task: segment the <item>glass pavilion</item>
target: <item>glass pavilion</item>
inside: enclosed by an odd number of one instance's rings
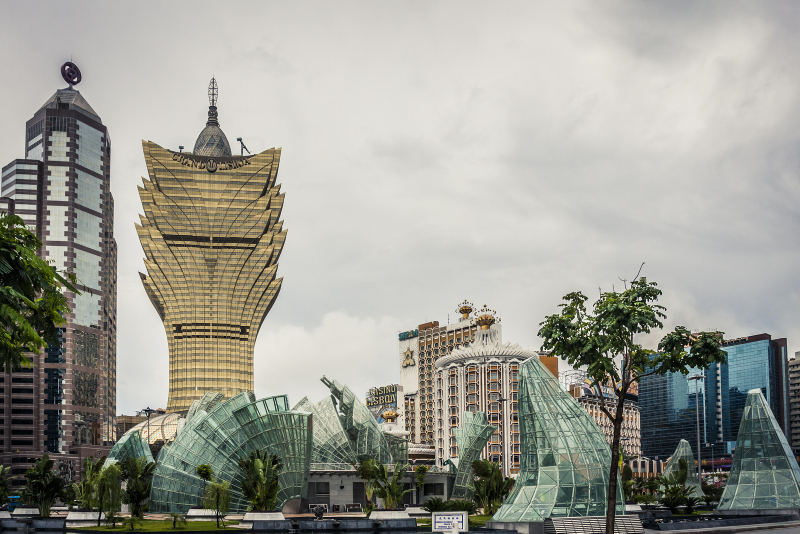
[[[786,438],[779,426],[761,390],[754,389],[749,392],[741,420],[731,472],[728,482],[718,506],[717,510],[740,510],[800,508],[800,469]]]
[[[522,454],[520,472],[512,491],[501,508],[493,517],[493,521],[510,522],[542,521],[549,517],[604,516],[606,512],[608,483],[611,461],[611,451],[601,431],[589,415],[560,385],[558,381],[537,358],[531,358],[520,365],[519,394],[519,413]],[[624,504],[620,482],[618,489],[616,514],[624,515]]]

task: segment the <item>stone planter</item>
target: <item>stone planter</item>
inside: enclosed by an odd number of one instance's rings
[[[408,513],[404,510],[374,510],[369,516],[369,520],[376,520],[399,519],[409,519],[410,517]]]
[[[76,511],[70,511],[66,518],[66,528],[75,528],[97,526],[98,516],[98,512]],[[106,517],[104,513],[100,515],[101,526],[104,524]]]
[[[254,521],[284,521],[285,519],[284,515],[280,512],[249,512],[244,515],[244,518],[240,521],[239,526],[243,528],[253,528]]]
[[[32,517],[38,517],[40,514],[38,507],[21,506],[17,506],[11,514],[13,518]]]
[[[65,529],[65,524],[66,520],[63,518],[44,518],[40,519],[32,519],[32,526],[34,530],[56,530],[60,531]]]
[[[189,510],[186,516],[186,521],[216,521],[216,512],[213,510],[193,508]]]

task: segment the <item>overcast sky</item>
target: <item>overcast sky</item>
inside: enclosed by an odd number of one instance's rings
[[[233,2],[1,2],[0,19],[3,125],[0,129],[0,165],[24,155],[24,123],[61,86],[60,65],[71,58],[84,73],[79,89],[108,126],[112,142],[112,191],[116,201],[115,233],[119,248],[118,343],[118,413],[167,405],[168,361],[166,334],[139,281],[143,253],[133,226],[142,210],[136,187],[147,174],[140,140],[151,140],[170,149],[192,147],[207,118],[207,86],[212,74],[219,82],[219,121],[233,146],[240,135],[253,152],[283,146],[279,183],[286,194],[283,218],[289,233],[278,271],[284,278],[282,292],[262,328],[255,350],[256,395],[288,394],[293,404],[306,394],[315,401],[327,393],[318,379],[324,374],[349,384],[357,393],[399,380],[397,333],[429,320],[454,321],[456,304],[465,298],[500,311],[506,340],[538,350],[537,325],[569,291],[582,290],[592,297],[638,272],[659,283],[669,315],[665,326],[723,330],[729,338],[766,332],[789,340],[790,355],[800,348],[800,296],[797,273],[800,262],[800,31],[800,5],[793,2]]]

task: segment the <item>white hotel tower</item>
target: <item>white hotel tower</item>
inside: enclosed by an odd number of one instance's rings
[[[466,411],[481,411],[486,412],[489,423],[497,428],[480,457],[500,464],[505,477],[518,473],[520,448],[517,409],[517,388],[519,365],[528,358],[539,357],[550,371],[558,376],[557,359],[524,349],[516,344],[502,343],[502,330],[494,311],[485,306],[472,317],[473,305],[465,301],[456,309],[461,315],[460,322],[440,328],[436,322],[420,325],[419,330],[406,332],[400,335],[401,384],[405,393],[405,427],[410,433],[410,453],[417,449],[428,448],[439,466],[459,456],[453,430],[461,425],[461,415]]]

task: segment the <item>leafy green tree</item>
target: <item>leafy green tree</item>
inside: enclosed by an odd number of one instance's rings
[[[374,509],[374,504],[373,499],[376,482],[377,472],[376,462],[372,459],[366,459],[354,466],[356,470],[356,474],[361,478],[364,483],[367,503],[365,507],[365,513],[367,518]]]
[[[239,466],[244,476],[242,484],[242,491],[244,495],[252,504],[253,510],[270,511],[275,509],[279,485],[278,478],[283,466],[281,458],[276,455],[270,455],[265,451],[255,450],[247,457],[239,460]]]
[[[204,508],[214,510],[218,529],[220,525],[220,518],[229,511],[230,505],[230,482],[213,479],[210,485],[206,486],[203,503]],[[224,520],[222,524],[224,529]]]
[[[634,485],[632,470],[629,464],[625,463],[623,467],[622,472],[623,491],[624,495],[626,501],[632,500],[633,495]]]
[[[121,468],[119,464],[115,463],[105,466],[98,476],[94,488],[98,514],[98,528],[100,525],[103,512],[109,513],[112,511],[116,512],[119,509],[121,500]]]
[[[426,465],[420,465],[415,467],[414,472],[415,470],[416,488],[422,487],[424,483],[425,477],[430,467]]]
[[[123,479],[126,483],[126,487],[123,495],[123,502],[131,506],[131,514],[141,518],[148,507],[145,503],[149,497],[152,487],[152,480],[156,467],[156,463],[147,461],[144,457],[137,458],[127,457],[124,462],[124,474]]]
[[[66,298],[62,292],[62,288],[80,295],[76,287],[77,281],[72,274],[60,274],[44,260],[35,255],[43,243],[25,226],[23,219],[14,215],[0,214],[0,321],[3,327],[0,331],[0,364],[9,372],[17,371],[23,367],[30,367],[32,363],[25,353],[30,352],[38,354],[46,344],[58,345],[57,327],[65,322],[64,317],[69,311]]]
[[[27,484],[23,492],[23,497],[25,501],[38,506],[41,517],[49,517],[51,508],[57,499],[62,496],[66,483],[53,469],[54,461],[50,459],[48,454],[44,454],[26,473]]]
[[[399,462],[395,465],[392,473],[389,472],[383,464],[376,464],[375,481],[377,494],[383,501],[385,509],[389,510],[397,508],[401,502],[404,495],[412,491],[412,489],[404,489],[402,481],[405,475],[407,468],[407,464]]]
[[[606,534],[613,534],[616,508],[619,450],[624,411],[624,400],[633,383],[648,375],[675,372],[688,374],[690,368],[705,368],[714,363],[725,363],[727,354],[721,350],[722,332],[692,333],[681,325],[665,336],[658,345],[658,352],[644,348],[635,341],[635,336],[663,328],[666,308],[655,303],[662,293],[653,282],[638,276],[629,285],[626,281],[624,291],[601,292],[590,313],[586,308],[587,297],[582,292],[573,292],[566,295],[560,312],[546,317],[538,333],[543,340],[542,348],[565,360],[574,368],[586,367],[588,377],[597,390],[608,385],[613,386],[615,398],[607,398],[601,393],[599,408],[613,424],[606,524]]]
[[[207,482],[211,480],[213,473],[212,467],[208,464],[201,464],[197,466],[196,471],[197,475],[204,481],[204,491]]]
[[[95,487],[106,459],[104,456],[96,460],[92,457],[87,457],[84,462],[79,483],[74,483],[73,486],[75,497],[81,504],[83,510],[90,511],[96,506],[95,493]]]

